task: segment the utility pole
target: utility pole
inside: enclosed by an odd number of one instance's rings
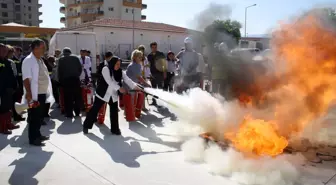
[[[245,18],[244,31],[245,39],[247,36],[247,31],[246,33],[247,25],[247,9],[251,7],[255,6],[258,4],[255,4],[245,7]]]

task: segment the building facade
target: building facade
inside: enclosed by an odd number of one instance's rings
[[[39,4],[38,0],[0,0],[0,24],[4,24],[12,22],[29,26],[37,26],[37,28],[41,22],[42,24],[42,20],[39,19],[39,16],[43,14],[39,12],[39,8],[43,5]]]
[[[147,9],[147,5],[142,4],[142,0],[59,0],[64,5],[60,8],[60,12],[66,16],[60,18],[60,22],[65,24],[65,27],[69,28],[70,27],[74,27],[81,24],[92,21],[104,18],[112,18],[124,20],[133,20],[138,21],[145,20],[146,16],[141,13],[143,9]]]
[[[168,51],[172,51],[178,53],[184,45],[184,39],[189,35],[189,31],[184,28],[166,24],[160,23],[136,21],[127,20],[113,19],[102,19],[80,25],[76,27],[62,29],[62,31],[85,31],[92,32],[96,33],[98,53],[97,54],[101,55],[107,51],[110,51],[124,59],[129,59],[133,49],[140,45],[146,45],[146,54],[150,53],[150,43],[154,41],[158,43],[158,49],[164,53],[168,53]]]

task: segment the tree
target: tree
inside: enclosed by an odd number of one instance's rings
[[[217,43],[224,42],[225,42],[229,48],[234,48],[238,43],[241,37],[240,28],[241,30],[242,26],[238,21],[227,19],[229,20],[218,20],[214,21],[211,25],[207,26],[204,31],[204,37],[207,43],[208,44],[213,45],[216,41]]]

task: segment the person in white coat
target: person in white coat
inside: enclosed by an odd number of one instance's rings
[[[87,50],[85,49],[81,49],[80,54],[80,61],[82,65],[82,72],[80,76],[80,79],[81,81],[84,80],[87,82],[90,80],[91,76],[91,68],[92,64],[91,60],[89,56],[87,56]]]
[[[110,119],[111,125],[110,130],[112,134],[117,135],[121,135],[121,132],[119,128],[118,111],[118,94],[127,92],[122,86],[122,80],[129,88],[136,90],[140,90],[136,83],[132,81],[120,67],[121,66],[121,62],[120,58],[114,56],[111,60],[106,63],[108,63],[102,70],[102,76],[98,80],[97,86],[96,93],[93,105],[87,115],[83,125],[83,133],[88,135],[88,130],[92,128],[94,123],[97,119],[98,113],[101,108],[106,101],[110,107]]]
[[[48,136],[42,136],[40,130],[41,126],[43,123],[43,115],[45,108],[46,102],[50,103],[54,102],[51,83],[48,71],[42,59],[45,49],[45,42],[39,39],[37,39],[32,42],[31,47],[32,52],[23,60],[22,67],[22,75],[24,87],[24,94],[22,99],[23,103],[27,103],[31,105],[34,103],[36,105],[38,101],[39,106],[31,106],[28,110],[28,119],[27,117],[29,144],[37,146],[44,146],[43,141],[50,139]]]

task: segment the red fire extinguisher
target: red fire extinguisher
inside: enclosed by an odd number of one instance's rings
[[[138,98],[136,98],[135,111],[135,116],[136,118],[140,118],[141,117],[141,113],[145,99],[145,94],[142,92],[137,92],[135,96]]]
[[[130,122],[136,120],[135,115],[134,106],[134,102],[132,102],[132,95],[128,93],[124,93],[126,94],[123,94],[124,110],[125,116],[126,116],[126,120]]]
[[[65,111],[64,108],[64,91],[62,87],[60,87],[59,90],[60,91],[59,102],[61,110],[61,112],[63,115]]]
[[[84,101],[84,107],[86,112],[88,112],[91,108],[93,104],[93,94],[92,83],[88,82],[82,81],[82,97]]]
[[[99,111],[98,116],[98,121],[96,121],[100,124],[104,124],[105,117],[106,111],[107,103],[104,103],[104,104]]]

